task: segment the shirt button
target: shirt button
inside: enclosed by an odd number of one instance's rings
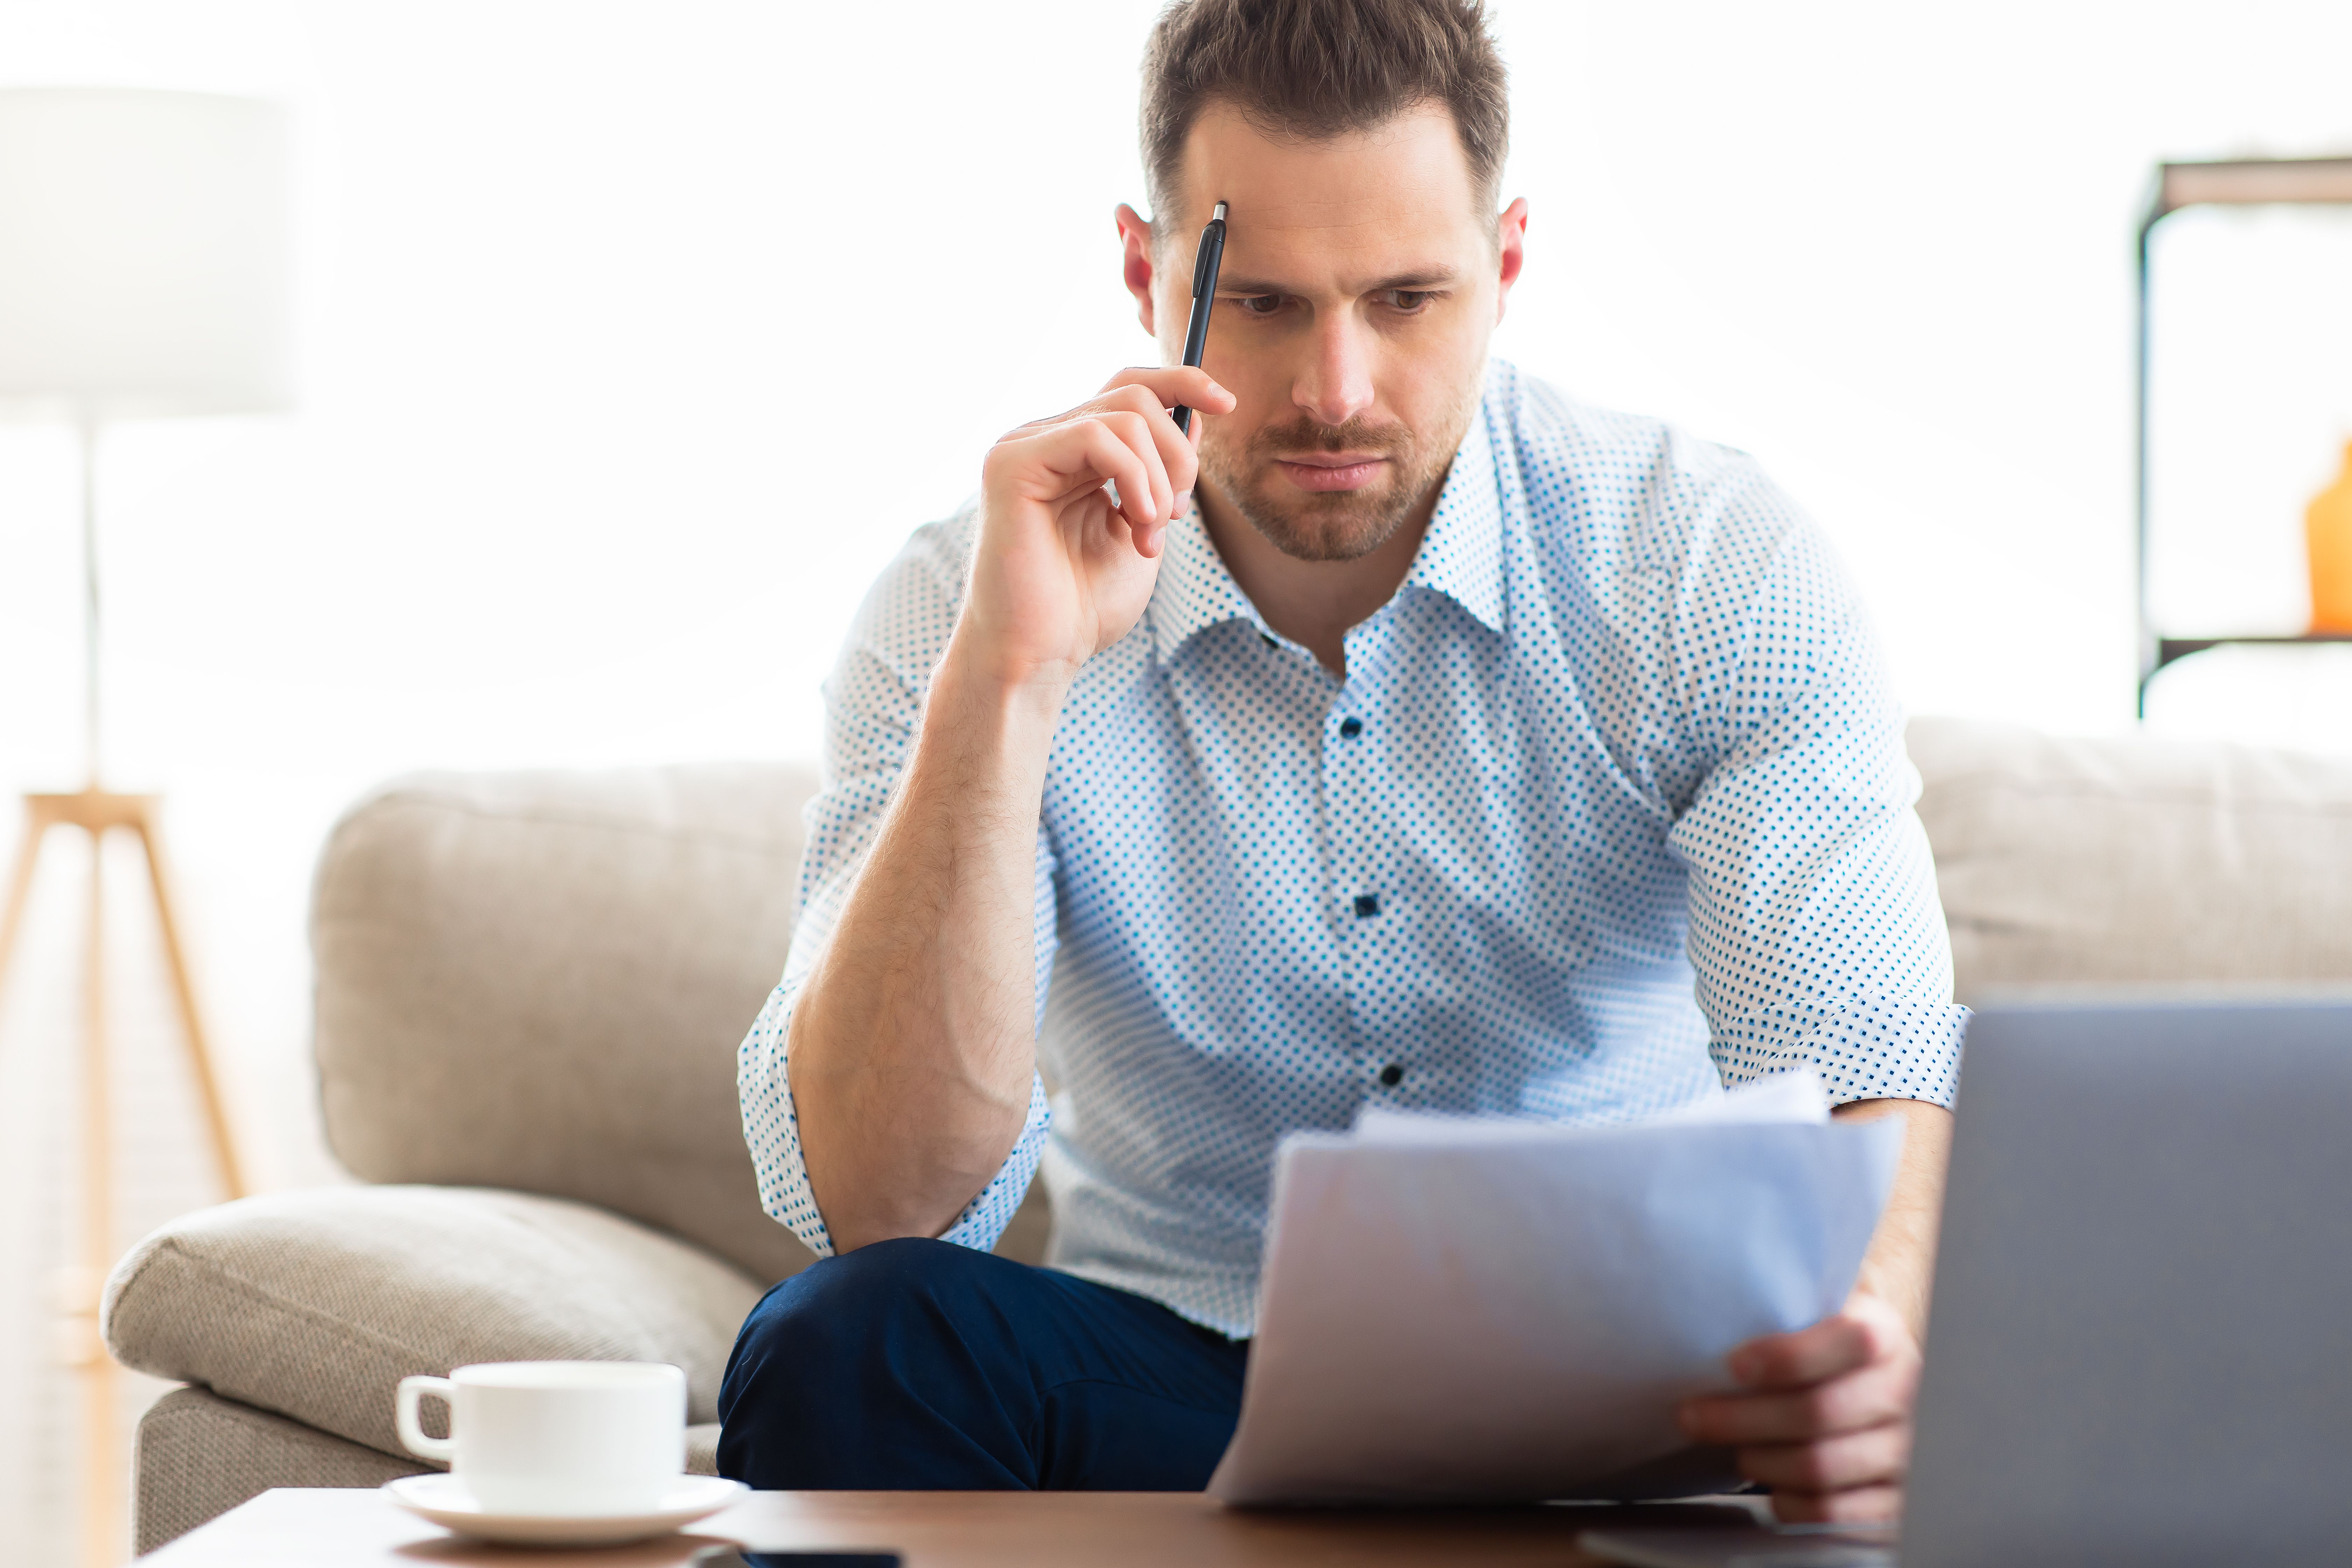
[[[1339,727],[1339,732],[1341,737],[1347,739],[1354,739],[1361,733],[1364,727],[1360,720],[1354,717],[1349,717],[1342,721]]]
[[[1353,902],[1354,912],[1359,919],[1373,918],[1379,913],[1380,904],[1377,895],[1368,893],[1356,896]]]
[[[1383,1087],[1395,1088],[1400,1084],[1404,1075],[1404,1068],[1399,1064],[1392,1063],[1384,1067],[1379,1074],[1379,1081]]]

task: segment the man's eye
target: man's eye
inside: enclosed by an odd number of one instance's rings
[[[1236,301],[1237,307],[1245,313],[1262,316],[1270,316],[1278,310],[1282,302],[1282,297],[1277,295],[1243,297]]]
[[[1390,289],[1386,291],[1387,302],[1391,308],[1404,313],[1413,313],[1419,310],[1436,296],[1434,290]]]

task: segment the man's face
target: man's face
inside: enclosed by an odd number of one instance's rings
[[[1230,108],[1213,104],[1195,123],[1187,143],[1177,212],[1161,215],[1155,266],[1139,277],[1132,240],[1128,278],[1170,363],[1181,356],[1195,238],[1217,200],[1229,202],[1228,237],[1203,366],[1240,401],[1236,411],[1207,421],[1201,451],[1204,486],[1285,552],[1299,560],[1349,561],[1379,548],[1433,499],[1477,404],[1489,337],[1517,266],[1521,206],[1504,216],[1501,244],[1491,221],[1478,217],[1468,167],[1450,115],[1441,105],[1411,110],[1370,130],[1314,143],[1267,138]]]

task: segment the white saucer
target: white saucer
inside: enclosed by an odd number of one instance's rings
[[[495,1542],[540,1545],[603,1545],[638,1541],[675,1530],[721,1510],[747,1491],[743,1482],[714,1477],[685,1476],[667,1490],[655,1510],[630,1513],[583,1515],[524,1515],[492,1513],[485,1510],[462,1481],[454,1475],[436,1473],[401,1478],[385,1483],[383,1489],[394,1503],[431,1521],[466,1536]]]

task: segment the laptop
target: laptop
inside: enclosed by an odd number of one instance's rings
[[[2341,1564],[2352,1561],[2352,1002],[2019,1005],[1984,1009],[1969,1024],[1906,1511],[1898,1543],[1873,1531],[1593,1530],[1579,1544],[1609,1561],[1654,1568],[1740,1564],[1742,1568],[1981,1568],[1992,1564]]]

